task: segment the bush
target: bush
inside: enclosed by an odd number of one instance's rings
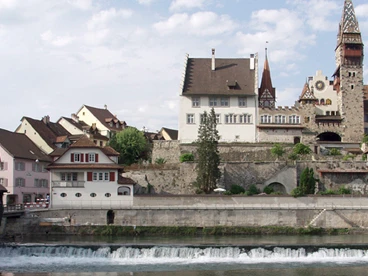
[[[350,188],[347,188],[344,186],[340,187],[339,186],[338,193],[341,194],[351,194],[352,192]]]
[[[296,143],[298,144],[295,144],[293,149],[293,153],[297,154],[302,155],[310,154],[312,151],[308,146],[301,143]]]
[[[257,185],[252,184],[252,186],[251,184],[247,190],[248,193],[246,194],[251,195],[255,195],[260,193],[259,189],[255,186]]]
[[[164,158],[159,157],[161,158],[156,158],[155,163],[156,164],[165,164],[166,163],[166,159]]]
[[[331,150],[330,148],[328,155],[337,156],[337,155],[341,155],[341,151],[340,150],[336,148],[332,148]]]
[[[180,161],[181,163],[186,162],[194,161],[194,155],[191,153],[185,153],[180,156]]]
[[[269,194],[273,194],[274,193],[274,189],[270,186],[266,186],[263,190],[264,193]]]
[[[271,154],[276,157],[277,157],[277,158],[282,156],[285,152],[285,151],[281,145],[277,143],[276,144],[275,143],[271,149]]]
[[[297,154],[293,152],[294,153],[292,153],[287,157],[291,160],[297,160],[298,159],[298,155]]]
[[[304,191],[301,187],[298,187],[294,188],[291,192],[291,196],[296,197],[300,197],[305,195],[304,192]]]
[[[347,161],[347,160],[355,158],[355,155],[351,154],[348,154],[343,157],[343,161]]]
[[[245,190],[242,186],[236,185],[235,184],[231,186],[230,190],[231,194],[240,194],[245,192]]]
[[[331,189],[327,189],[327,190],[319,192],[319,194],[324,195],[334,195],[339,194],[337,192]]]
[[[233,194],[229,191],[226,191],[222,194],[227,195],[231,195]]]

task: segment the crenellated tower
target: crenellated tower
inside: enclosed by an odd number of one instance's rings
[[[264,107],[275,108],[276,96],[275,88],[273,86],[272,88],[272,83],[270,69],[268,61],[267,52],[267,47],[265,50],[265,58],[264,67],[262,75],[261,85],[258,92],[258,103],[259,107]]]
[[[337,38],[337,46],[335,50],[336,69],[334,75],[334,88],[337,92],[337,100],[339,112],[341,116],[341,127],[343,128],[342,139],[343,142],[360,142],[364,134],[364,118],[363,95],[363,44],[357,18],[356,18],[352,0],[345,0]]]

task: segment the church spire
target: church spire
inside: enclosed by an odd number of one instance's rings
[[[265,58],[264,67],[262,75],[261,85],[259,89],[259,107],[275,107],[275,88],[272,87],[272,83],[270,70],[267,53],[267,48],[265,48]]]
[[[352,0],[345,0],[344,2],[344,6],[342,14],[342,17],[340,22],[339,27],[337,42],[337,46],[338,46],[342,43],[362,43],[360,31],[358,22],[355,13],[353,5]]]

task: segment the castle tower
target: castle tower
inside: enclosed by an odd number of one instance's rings
[[[262,76],[261,85],[258,92],[258,97],[259,107],[267,107],[274,108],[276,99],[275,94],[275,88],[272,87],[272,83],[270,69],[268,61],[267,52],[267,47],[265,50],[265,59],[263,72]]]
[[[345,0],[342,16],[339,26],[337,41],[337,46],[335,50],[336,70],[334,74],[334,88],[337,92],[337,102],[340,115],[341,115],[343,132],[342,137],[342,142],[360,142],[364,134],[364,120],[363,97],[363,44],[359,27],[358,22],[356,18],[352,0]]]

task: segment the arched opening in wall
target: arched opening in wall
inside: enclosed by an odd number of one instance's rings
[[[287,194],[286,189],[284,185],[278,182],[274,182],[270,184],[266,187],[268,187],[272,188],[273,192],[276,193],[283,194]]]
[[[301,142],[300,137],[294,137],[294,145],[300,143]]]
[[[119,195],[130,195],[131,193],[130,188],[125,186],[122,186],[118,188],[117,193]]]
[[[322,141],[326,141],[341,142],[341,136],[335,133],[331,132],[326,132],[322,133],[317,136],[317,140]]]
[[[114,221],[115,215],[113,210],[109,210],[107,213],[107,225],[114,224]]]

